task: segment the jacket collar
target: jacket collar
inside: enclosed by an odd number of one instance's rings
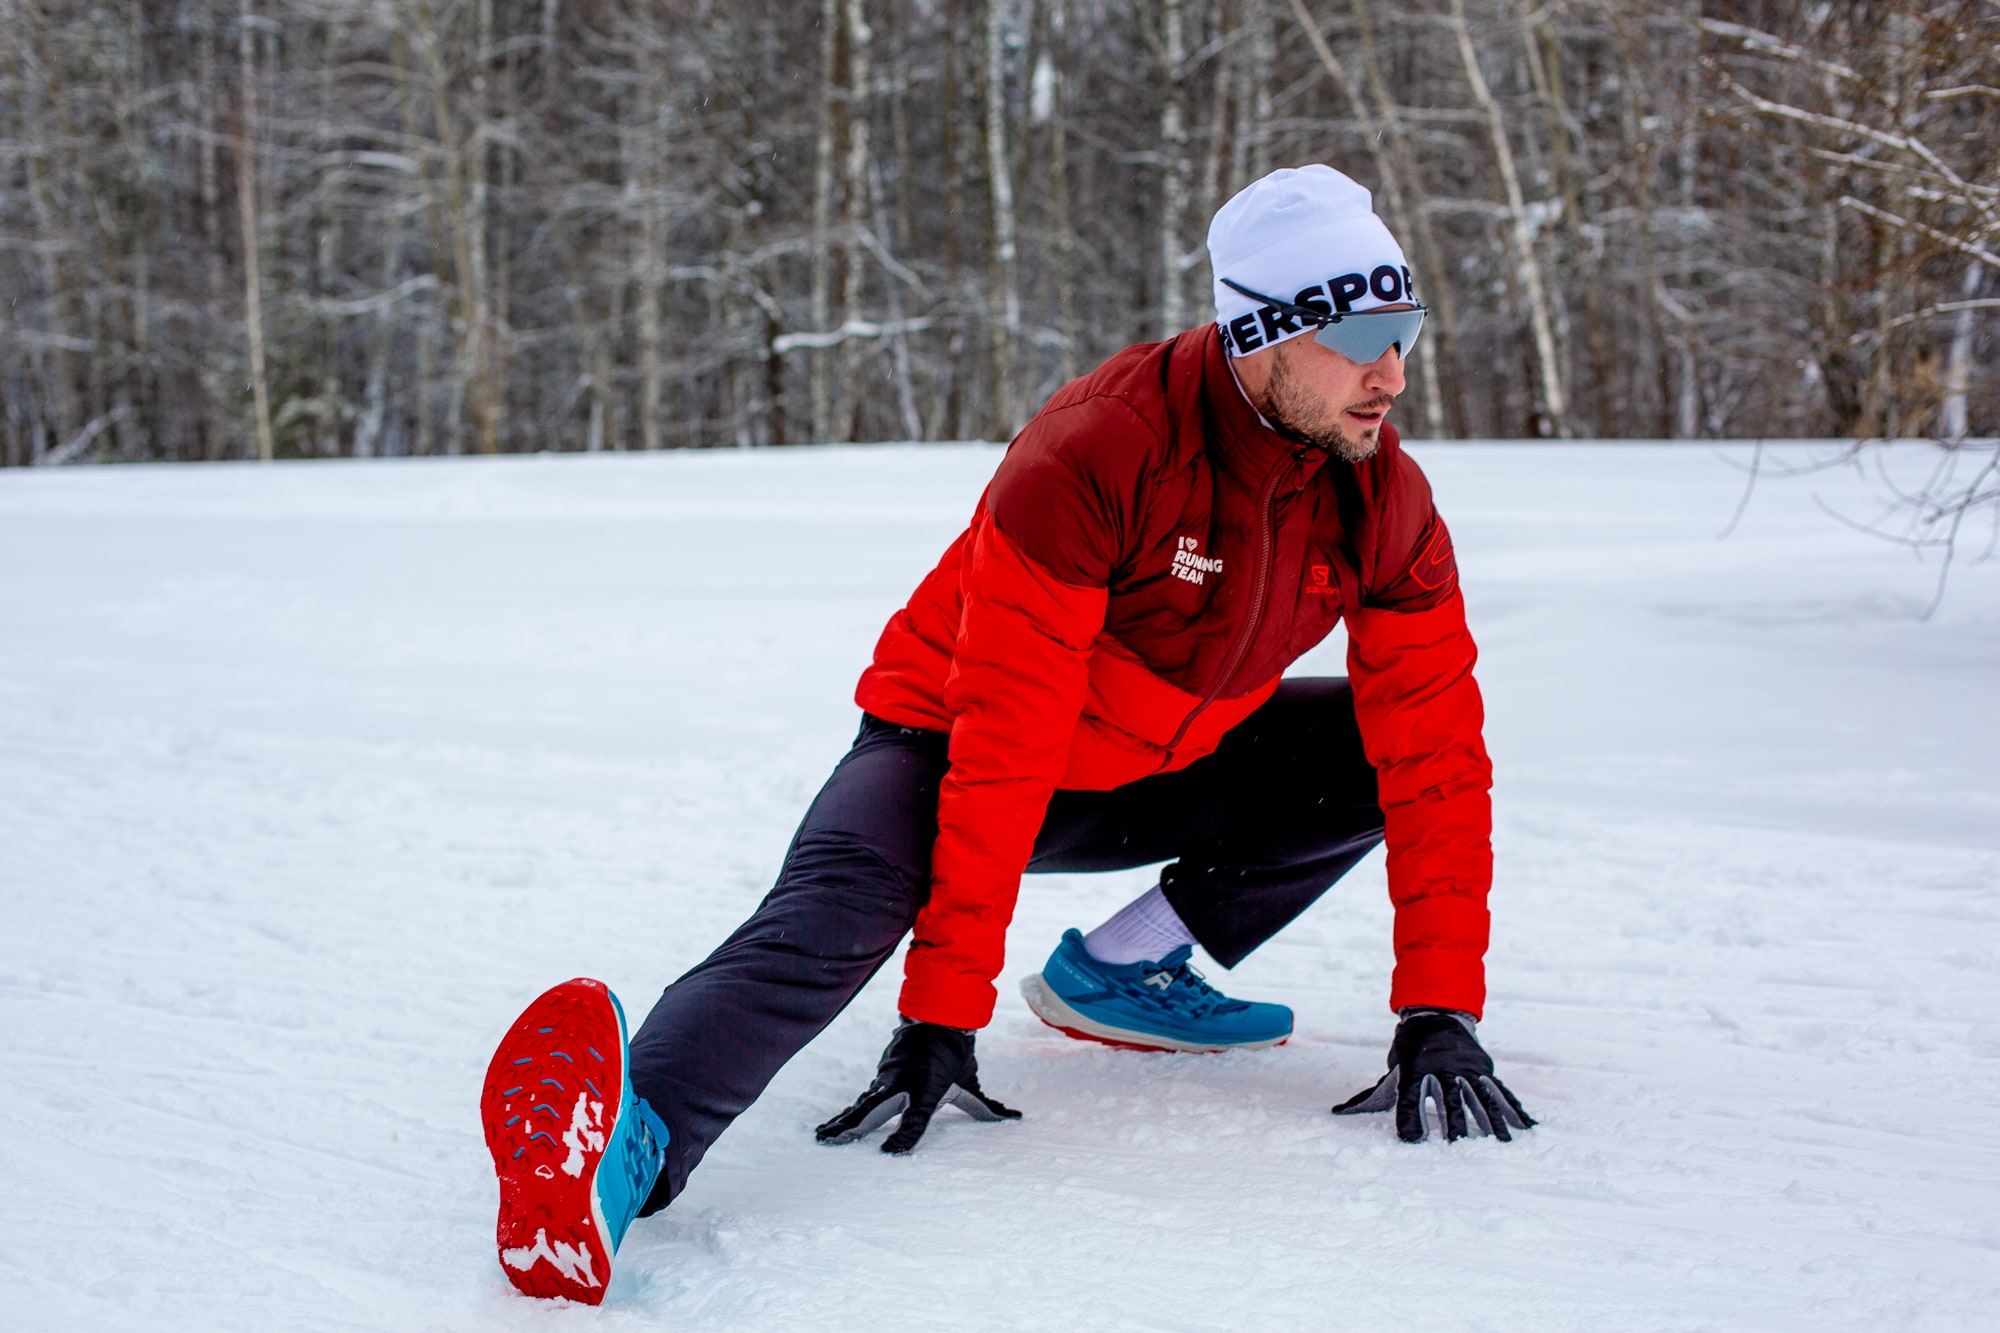
[[[1274,433],[1246,397],[1228,361],[1218,329],[1213,323],[1181,335],[1181,339],[1198,338],[1203,425],[1210,455],[1238,484],[1254,489],[1262,486],[1273,468],[1298,456],[1304,448]],[[1329,458],[1326,451],[1306,448],[1297,463],[1296,485],[1303,486]]]

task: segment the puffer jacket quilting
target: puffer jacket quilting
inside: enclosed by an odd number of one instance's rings
[[[1382,446],[1367,462],[1352,465],[1295,447],[1266,428],[1236,386],[1213,326],[1126,350],[1057,393],[1011,445],[967,528],[886,628],[855,696],[865,710],[892,722],[951,731],[951,765],[941,792],[930,901],[919,918],[907,963],[901,1010],[912,1017],[969,1028],[989,1021],[1008,920],[1049,797],[1055,789],[1106,789],[1195,762],[1271,695],[1284,669],[1347,618],[1358,714],[1388,820],[1391,895],[1398,908],[1392,1005],[1434,1004],[1480,1012],[1490,876],[1490,769],[1451,544],[1421,473],[1385,425]]]

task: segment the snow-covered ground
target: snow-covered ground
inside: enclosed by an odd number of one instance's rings
[[[603,1309],[538,1305],[511,1292],[490,1247],[494,1189],[474,1106],[490,1043],[534,993],[579,972],[606,978],[637,1013],[759,900],[801,810],[853,733],[852,685],[880,626],[962,523],[999,453],[982,447],[0,474],[0,1327],[12,1330],[834,1328],[1955,1329],[1994,1327],[2000,1261],[2000,563],[1961,566],[1938,616],[1921,622],[1936,568],[1835,524],[1814,500],[1865,517],[1874,489],[1847,472],[1766,484],[1728,541],[1747,448],[1463,445],[1417,447],[1456,534],[1490,713],[1499,829],[1487,1045],[1542,1127],[1515,1143],[1397,1144],[1388,1117],[1332,1119],[1327,1107],[1376,1078],[1388,1037],[1389,918],[1379,855],[1223,984],[1296,1007],[1299,1035],[1283,1049],[1226,1056],[1150,1056],[1081,1046],[1038,1025],[1014,990],[1069,924],[1089,925],[1148,881],[1140,874],[1027,881],[996,1022],[980,1045],[987,1085],[1027,1119],[988,1127],[946,1111],[914,1157],[816,1146],[809,1129],[865,1085],[894,1017],[893,966],[722,1140],[671,1210],[634,1228]],[[1339,671],[1337,644],[1299,669]]]

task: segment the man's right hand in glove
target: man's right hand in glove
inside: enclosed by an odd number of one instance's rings
[[[823,1143],[846,1143],[865,1136],[887,1120],[901,1114],[900,1124],[882,1145],[882,1151],[899,1155],[914,1149],[941,1103],[951,1103],[976,1119],[989,1122],[1019,1118],[1022,1114],[985,1095],[979,1087],[973,1032],[904,1018],[882,1057],[874,1081],[854,1104],[816,1129],[816,1138]]]
[[[1468,1014],[1449,1009],[1414,1008],[1403,1011],[1388,1058],[1388,1071],[1376,1085],[1333,1108],[1334,1114],[1355,1114],[1395,1109],[1398,1137],[1407,1142],[1421,1142],[1426,1136],[1424,1102],[1431,1101],[1448,1141],[1472,1134],[1490,1134],[1505,1142],[1512,1138],[1509,1128],[1531,1129],[1535,1123],[1511,1092],[1493,1076],[1493,1062],[1477,1041],[1475,1020]]]

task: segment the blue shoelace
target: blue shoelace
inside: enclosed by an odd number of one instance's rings
[[[1186,961],[1172,968],[1156,968],[1146,973],[1140,988],[1157,1002],[1193,1017],[1239,1012],[1249,1007],[1248,1002],[1232,1000],[1210,986],[1202,975]],[[1144,982],[1163,974],[1173,978],[1172,984],[1163,990]]]

